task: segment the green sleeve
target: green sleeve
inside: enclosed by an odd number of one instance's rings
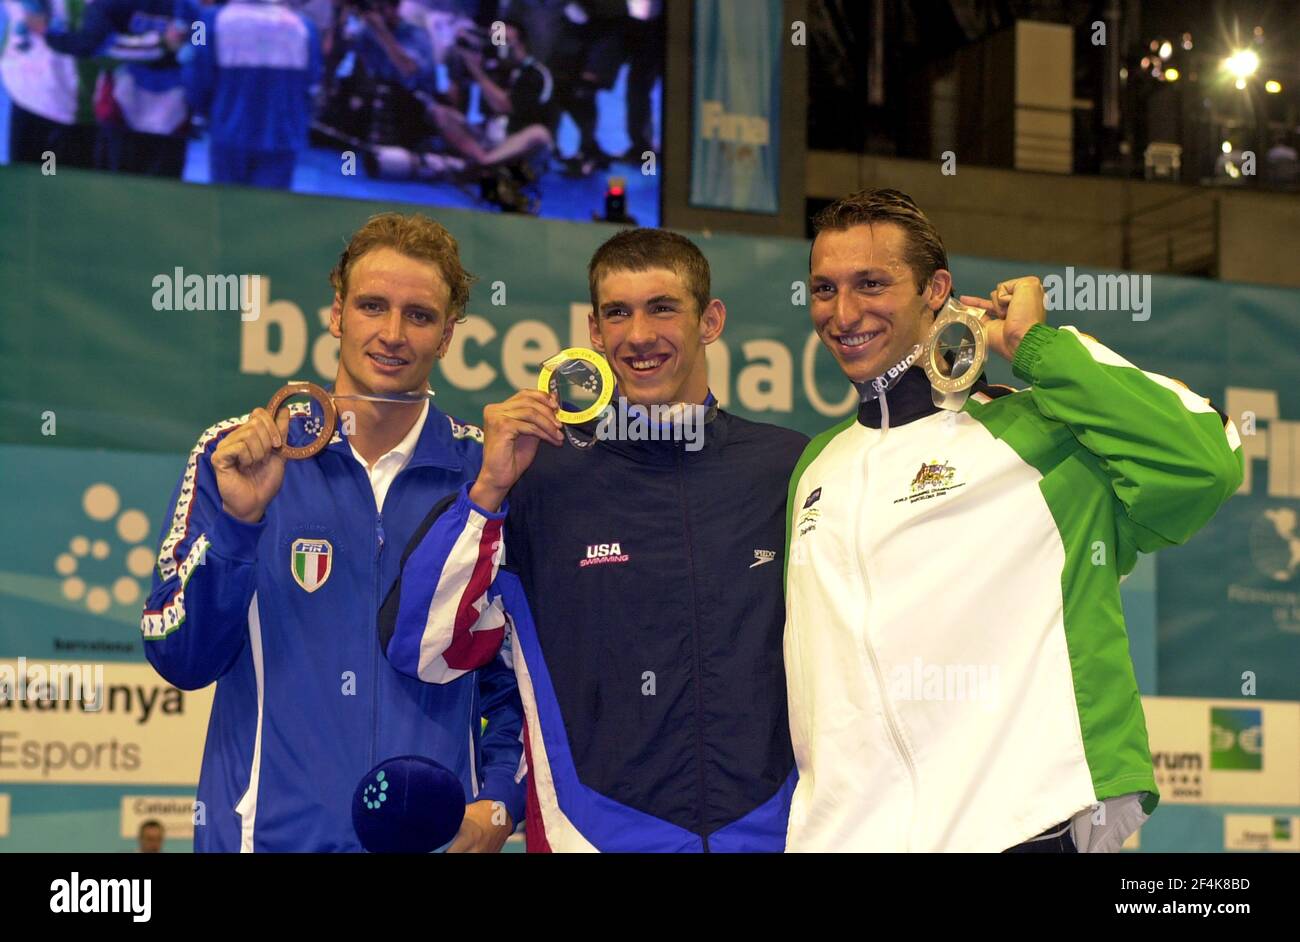
[[[1142,553],[1182,543],[1202,527],[1239,487],[1243,477],[1241,446],[1235,427],[1206,401],[1172,379],[1144,372],[1093,339],[1068,327],[1058,329],[1040,323],[1025,334],[1012,362],[1013,373],[1032,384],[1033,403],[1043,416],[1066,425],[1079,442],[1096,457],[1126,515],[1119,526]]]

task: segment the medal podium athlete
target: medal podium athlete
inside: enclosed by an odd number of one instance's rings
[[[718,409],[709,392],[705,348],[721,334],[727,313],[721,301],[711,298],[708,262],[689,240],[664,230],[638,229],[618,233],[597,250],[589,266],[591,344],[607,356],[625,400],[643,407],[682,404],[705,424],[697,450],[681,435],[609,438],[594,420],[581,434],[596,437],[589,448],[567,445],[549,395],[528,389],[485,411],[485,459],[477,480],[433,512],[408,550],[400,580],[381,616],[388,658],[402,671],[437,683],[447,670],[437,651],[475,645],[485,657],[493,648],[471,640],[511,619],[513,660],[525,707],[529,773],[527,837],[529,851],[780,851],[784,843],[789,796],[794,784],[779,643],[784,619],[780,568],[787,480],[806,438],[793,431],[748,421]]]
[[[872,190],[846,197],[817,215],[811,262],[811,313],[814,328],[850,380],[872,392],[854,417],[812,440],[792,479],[785,655],[792,734],[800,775],[790,814],[789,849],[867,851],[1115,850],[1149,816],[1158,799],[1139,691],[1129,653],[1118,585],[1140,553],[1187,541],[1241,484],[1242,462],[1236,428],[1206,401],[1172,380],[1142,371],[1086,334],[1047,325],[1043,287],[1036,277],[1003,282],[982,305],[987,343],[1029,387],[1018,392],[980,382],[957,412],[937,407],[929,376],[908,359],[926,337],[952,286],[939,234],[911,199],[894,190]]]
[[[511,670],[497,658],[442,685],[422,684],[395,671],[379,652],[374,624],[381,592],[397,577],[399,554],[432,504],[476,478],[481,460],[480,432],[440,412],[425,394],[405,403],[357,398],[427,391],[428,374],[445,351],[468,299],[471,277],[461,266],[456,242],[443,227],[422,216],[376,215],[354,235],[331,276],[335,296],[329,329],[341,342],[335,389],[342,420],[332,442],[311,459],[286,461],[280,449],[311,442],[322,416],[317,402],[269,416],[264,408],[214,425],[201,435],[174,495],[142,624],[146,656],[163,677],[185,690],[217,683],[197,794],[203,810],[194,834],[197,851],[358,851],[349,804],[359,781],[377,762],[412,753],[438,761],[462,780],[468,809],[451,850],[498,851],[523,812],[519,698]]]

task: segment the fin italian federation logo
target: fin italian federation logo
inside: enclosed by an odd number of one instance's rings
[[[331,543],[325,540],[300,538],[293,542],[291,548],[291,571],[294,579],[300,587],[309,592],[314,592],[326,582],[332,570],[333,551]]]

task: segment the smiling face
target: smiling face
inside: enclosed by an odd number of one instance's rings
[[[633,403],[650,405],[678,402],[703,403],[709,391],[705,346],[721,336],[726,314],[722,301],[712,298],[701,313],[683,278],[671,269],[655,268],[643,271],[614,270],[602,275],[597,286],[597,307],[588,321],[592,346],[606,356],[617,379],[620,393]]]
[[[437,263],[412,258],[386,246],[369,250],[354,262],[348,274],[345,297],[335,296],[330,325],[331,334],[340,340],[340,359],[335,391],[342,393],[393,393],[424,389],[435,362],[445,353],[455,327],[455,319],[449,316],[450,291]]]
[[[918,292],[915,275],[907,260],[907,232],[894,222],[883,222],[818,233],[812,249],[810,312],[815,330],[851,382],[863,382],[877,377],[904,358],[913,347],[924,340],[951,287],[951,275],[946,269],[938,269],[922,291]]]

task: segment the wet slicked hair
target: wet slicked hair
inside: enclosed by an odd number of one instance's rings
[[[602,278],[615,271],[645,271],[653,269],[665,269],[675,272],[683,281],[697,306],[697,316],[701,315],[711,298],[711,274],[708,262],[695,244],[683,236],[664,229],[642,227],[622,230],[602,244],[593,255],[588,266],[589,289],[593,310],[599,317],[598,285]]]
[[[934,226],[909,195],[897,190],[885,188],[869,188],[839,199],[816,214],[812,221],[814,237],[824,231],[843,231],[856,226],[887,222],[898,225],[904,230],[907,241],[905,259],[913,273],[918,292],[922,292],[936,271],[948,268],[948,258],[942,240]]]
[[[330,283],[341,299],[346,299],[349,276],[358,259],[373,249],[387,247],[409,257],[436,264],[449,289],[449,317],[463,323],[472,284],[477,279],[464,268],[460,260],[458,243],[445,227],[419,212],[406,215],[394,212],[385,212],[373,216],[354,233],[330,274]]]

